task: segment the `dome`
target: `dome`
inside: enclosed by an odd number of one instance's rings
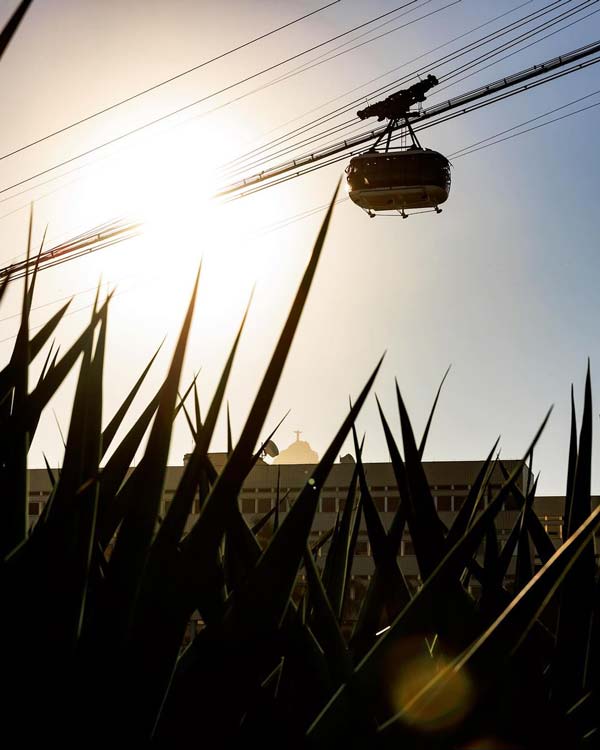
[[[292,443],[286,448],[280,452],[278,456],[273,460],[273,464],[317,464],[319,460],[319,456],[311,447],[307,441],[300,440],[301,431],[296,431],[296,441]]]

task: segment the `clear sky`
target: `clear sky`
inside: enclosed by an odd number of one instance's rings
[[[284,448],[297,428],[321,455],[347,411],[348,395],[356,395],[384,349],[388,352],[375,388],[398,436],[393,377],[397,377],[417,432],[421,432],[439,380],[450,363],[452,368],[430,437],[426,459],[482,459],[499,434],[504,458],[520,457],[551,403],[556,406],[535,457],[542,493],[564,493],[569,431],[569,388],[573,382],[580,416],[588,356],[597,399],[600,392],[600,308],[598,107],[452,162],[452,193],[441,215],[371,219],[347,200],[336,208],[325,252],[264,433],[290,408],[291,412],[275,440]],[[257,289],[229,391],[234,434],[241,428],[317,233],[322,213],[288,223],[288,219],[329,202],[344,162],[240,201],[217,207],[207,199],[223,180],[218,167],[255,147],[535,10],[556,4],[557,13],[582,7],[567,23],[599,10],[600,3],[505,0],[419,0],[407,14],[359,41],[433,13],[376,41],[250,95],[251,91],[327,51],[323,49],[207,101],[150,130],[0,195],[0,265],[25,253],[28,202],[35,199],[35,237],[38,242],[47,223],[50,242],[69,237],[115,216],[137,214],[147,222],[143,237],[40,274],[32,325],[41,324],[68,295],[77,294],[58,334],[63,351],[86,323],[97,279],[117,287],[109,322],[105,408],[106,422],[164,336],[168,337],[137,406],[138,412],[164,376],[199,261],[203,258],[203,274],[183,385],[198,371],[202,405],[206,408],[254,283]],[[35,0],[0,63],[0,156],[321,6],[316,0],[202,2],[191,0]],[[322,13],[77,128],[0,162],[0,190],[400,5],[400,0],[367,3],[343,0]],[[600,89],[600,66],[596,66],[426,131],[423,144],[448,154]],[[600,38],[599,12],[475,74],[429,96],[431,105]],[[31,466],[41,465],[43,450],[55,465],[63,452],[54,416],[67,431],[73,377],[50,404],[31,451]],[[389,460],[373,396],[358,419],[368,461]],[[18,282],[0,313],[0,357],[9,358],[21,290]],[[175,429],[171,461],[179,464],[192,441],[183,420]],[[509,10],[511,14],[416,62],[410,60]],[[12,14],[17,0],[1,0],[0,25]],[[226,439],[222,421],[212,448],[222,451]],[[556,114],[599,102],[597,94]],[[456,64],[427,71],[443,76]],[[595,472],[592,489],[600,493],[600,476]]]

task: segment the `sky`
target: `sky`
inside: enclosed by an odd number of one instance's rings
[[[34,247],[47,227],[47,247],[117,216],[140,218],[145,224],[142,236],[39,274],[31,326],[40,326],[70,295],[76,295],[56,339],[64,351],[86,324],[97,283],[117,290],[110,307],[103,410],[106,423],[162,340],[166,339],[132,413],[139,413],[165,375],[200,260],[202,268],[198,302],[182,381],[182,391],[197,372],[202,407],[206,410],[251,292],[256,289],[228,391],[234,436],[239,434],[290,306],[324,214],[346,162],[340,162],[238,201],[219,204],[209,198],[227,180],[224,164],[349,101],[363,96],[422,65],[440,78],[457,65],[432,64],[439,57],[536,10],[556,4],[556,13],[581,7],[573,25],[484,69],[475,68],[430,92],[426,107],[599,39],[600,3],[490,0],[421,0],[362,30],[215,96],[209,95],[401,5],[400,0],[368,3],[342,0],[320,13],[66,132],[0,161],[0,266],[25,254],[29,204],[34,203]],[[383,352],[387,353],[374,390],[400,440],[394,385],[397,379],[417,434],[421,434],[441,376],[451,366],[426,449],[425,460],[483,459],[499,434],[503,458],[521,457],[550,406],[555,408],[533,459],[541,494],[565,493],[572,385],[580,421],[588,357],[595,394],[600,393],[600,265],[598,246],[599,106],[461,158],[452,153],[589,94],[553,117],[600,101],[600,67],[593,67],[424,131],[422,143],[451,157],[453,187],[442,214],[370,218],[347,199],[337,205],[310,296],[263,433],[267,435],[287,410],[292,410],[274,439],[282,449],[295,439],[294,429],[321,455]],[[207,3],[195,0],[35,0],[0,63],[3,116],[0,120],[0,157],[324,5],[316,1]],[[62,462],[61,430],[67,433],[75,372],[58,392],[44,416],[30,452],[30,467]],[[365,461],[389,460],[373,394],[357,419],[359,431],[366,433]],[[0,358],[9,359],[17,327],[22,281],[14,283],[0,313]],[[51,167],[202,97],[204,102],[135,135],[55,169]],[[355,44],[390,30],[390,34],[287,78],[293,70],[367,31]],[[169,462],[179,464],[193,442],[183,419],[176,423]],[[506,16],[415,62],[417,57],[506,12]],[[225,421],[221,419],[211,449],[225,450]],[[17,6],[16,0],[0,1],[1,26]],[[241,173],[245,177],[288,156],[282,156]],[[600,472],[593,471],[592,490],[600,494]],[[600,441],[595,440],[594,469],[600,459]]]

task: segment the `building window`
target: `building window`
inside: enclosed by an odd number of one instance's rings
[[[439,511],[451,511],[451,498],[446,496],[441,496],[443,497],[438,497],[437,507]]]
[[[357,541],[355,551],[356,556],[368,556],[368,543],[365,541]]]
[[[407,556],[410,555],[414,555],[414,547],[412,541],[404,541],[403,544],[403,555]]]
[[[387,508],[388,512],[396,512],[399,506],[399,498],[397,497],[392,497],[388,496],[387,499]]]
[[[255,503],[255,499],[246,498],[242,498],[242,513],[256,513]]]
[[[322,498],[322,512],[335,513],[336,511],[336,502],[335,498],[327,497]]]
[[[29,502],[29,514],[32,515],[39,515],[40,507],[38,506],[40,506],[39,502]]]
[[[264,498],[258,498],[257,503],[257,513],[265,513],[271,510],[271,500]]]
[[[377,510],[381,512],[385,512],[385,498],[383,497],[376,497],[378,498],[374,498],[374,503]]]

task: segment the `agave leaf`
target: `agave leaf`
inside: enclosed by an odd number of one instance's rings
[[[496,585],[500,585],[507,574],[509,566],[517,546],[521,531],[522,523],[522,519],[528,510],[525,505],[515,522],[510,534],[502,549],[498,558],[495,576]]]
[[[50,481],[51,487],[54,487],[56,480],[54,476],[54,473],[50,466],[47,458],[45,454],[43,454],[43,456],[48,476]]]
[[[113,599],[113,614],[117,640],[124,642],[129,636],[129,631],[156,526],[158,513],[161,501],[178,387],[188,337],[191,326],[200,274],[199,268],[190,300],[166,380],[160,392],[160,400],[145,452],[137,471],[132,476],[131,480],[137,493],[125,513],[108,568],[107,583]]]
[[[311,551],[313,556],[317,554],[318,550],[322,548],[332,537],[335,529],[335,527],[331,527],[327,532],[322,533],[316,543],[311,547]]]
[[[203,716],[207,722],[218,722],[223,710],[224,690],[227,694],[227,711],[237,715],[249,687],[260,682],[260,673],[266,669],[265,661],[250,644],[263,643],[271,652],[271,658],[276,658],[275,646],[290,605],[292,591],[305,550],[320,492],[350,428],[364,402],[381,365],[381,360],[333,440],[255,566],[249,574],[243,587],[233,593],[221,627],[207,627],[194,643],[198,644],[195,657],[198,670],[209,669],[213,686],[209,700],[210,709]],[[171,704],[185,700],[180,687],[171,700]],[[215,492],[214,487],[208,504]]]
[[[277,737],[285,747],[293,747],[299,737],[303,736],[307,725],[315,713],[332,692],[332,686],[329,671],[324,654],[313,633],[302,621],[301,612],[296,615],[287,617],[281,632],[282,642],[283,667],[279,683],[277,699],[267,715],[270,737]],[[255,737],[259,743],[264,743],[264,730]]]
[[[244,583],[248,575],[249,571],[253,569],[262,553],[262,549],[255,535],[254,530],[249,527],[238,506],[233,513],[226,533],[224,561],[226,580],[229,592],[239,589]]]
[[[72,302],[72,298],[61,307],[33,337],[30,342],[30,362],[32,362],[50,338]]]
[[[22,0],[13,13],[11,17],[0,34],[0,58],[1,58],[17,29],[24,15],[31,4],[32,0]]]
[[[98,538],[103,549],[108,545],[122,520],[132,500],[134,493],[132,489],[133,485],[128,488],[127,483],[122,487],[135,455],[143,437],[158,407],[162,385],[158,391],[115,450],[102,471],[100,477],[98,508]]]
[[[330,572],[332,560],[335,553],[336,544],[338,540],[340,519],[340,512],[338,511],[336,515],[331,542],[327,550],[326,558],[323,570],[323,581],[325,588],[327,585],[328,575]]]
[[[198,436],[196,429],[194,425],[185,405],[184,401],[180,396],[180,401],[181,409],[183,410],[185,418],[191,433],[193,440],[197,442]]]
[[[273,527],[275,533],[279,527],[280,523],[279,509],[281,500],[280,499],[280,481],[281,467],[278,465],[277,478],[276,491],[276,495],[274,507],[274,518]]]
[[[58,669],[68,655],[74,652],[81,634],[88,592],[92,551],[94,546],[96,518],[98,466],[100,455],[102,392],[102,376],[104,359],[107,310],[104,306],[95,352],[91,352],[91,340],[85,350],[75,393],[62,471],[47,505],[39,543],[46,552],[47,558],[43,571],[39,571],[37,606],[43,606],[46,612],[44,642],[52,647],[43,657],[46,668]]]
[[[184,393],[183,396],[179,396],[179,401],[175,409],[174,418],[178,416],[179,412],[182,408],[190,393],[193,387],[195,387],[196,380],[199,374],[199,372],[194,375],[194,377],[192,381]]]
[[[497,564],[499,554],[499,550],[496,526],[493,524],[487,529],[485,539],[485,545],[483,571],[485,576],[489,575],[495,568]]]
[[[81,354],[93,339],[95,330],[102,315],[110,300],[110,295],[100,309],[92,315],[92,320],[88,326],[60,360],[52,365],[43,381],[35,388],[29,396],[25,413],[18,416],[24,421],[33,438],[32,426],[38,424],[41,413],[60,386],[74,365]]]
[[[478,691],[484,692],[486,682],[502,668],[508,659],[516,653],[525,642],[532,627],[560,585],[565,583],[569,572],[586,549],[594,533],[600,526],[600,506],[578,528],[561,548],[557,550],[550,561],[543,567],[490,627],[467,649],[444,669],[408,702],[403,712],[396,715],[382,726],[384,732],[408,712],[423,708],[436,698],[453,677],[463,669],[478,677]]]
[[[536,477],[528,496],[532,500],[527,506],[525,520],[527,528],[536,549],[537,553],[544,564],[551,558],[555,551],[555,547],[550,537],[532,507],[534,500],[538,481]],[[517,503],[517,507],[521,508],[526,505],[526,499],[519,487],[515,485],[512,493]],[[500,467],[505,479],[508,475],[508,471],[501,461]]]
[[[164,612],[160,627],[163,632],[169,631],[176,642],[178,633],[182,635],[187,622],[194,609],[202,606],[201,597],[206,584],[202,574],[204,569],[211,569],[230,521],[241,486],[256,459],[253,452],[277,385],[312,282],[333,209],[333,201],[326,216],[291,310],[239,439],[228,461],[216,480],[209,495],[201,507],[199,517],[192,529],[182,541],[178,555],[174,585],[179,591],[176,602],[177,606],[171,613]],[[142,706],[143,701],[138,701],[140,711],[134,711],[132,721],[152,733],[162,701],[171,679],[167,669],[170,655],[165,654],[158,662],[149,680],[153,686],[162,681],[161,700],[156,704],[156,693],[150,697],[152,701],[151,705]],[[173,667],[177,656],[175,651],[170,657]],[[210,637],[204,636],[201,643]]]
[[[124,738],[131,741],[141,730],[142,736],[149,737],[154,715],[149,726],[146,714],[148,693],[144,692],[144,673],[134,671],[138,663],[137,652],[131,639],[136,631],[136,614],[156,526],[162,494],[179,381],[194,310],[200,274],[199,269],[168,373],[159,393],[159,403],[143,457],[127,483],[125,511],[108,565],[96,618],[89,624],[88,655],[92,665],[85,671],[91,674],[98,673],[101,681],[92,689],[109,694],[108,733],[119,730]],[[110,692],[108,688],[108,676],[111,672],[119,674],[119,681]],[[160,633],[159,623],[152,623],[154,633]],[[160,697],[154,695],[152,700],[160,702]],[[165,571],[165,579],[169,578],[169,571]]]
[[[381,359],[367,382],[355,404],[305,486],[294,503],[257,564],[249,582],[249,592],[251,599],[267,597],[268,601],[263,603],[258,621],[269,622],[280,622],[285,612],[312,524],[320,491],[324,484],[341,446],[367,396],[382,363]]]
[[[396,556],[398,551],[388,538],[378,513],[376,509],[367,484],[362,461],[359,455],[357,464],[360,483],[361,501],[366,523],[374,561],[378,574],[382,581],[384,597],[389,620],[393,621],[410,601],[410,592],[397,562]]]
[[[444,537],[426,476],[424,472],[408,415],[396,380],[396,392],[401,423],[405,458],[405,464],[409,487],[409,497],[411,504],[411,512],[408,516],[408,523],[422,578],[426,578],[436,566],[444,546]]]
[[[266,445],[272,440],[274,436],[289,414],[291,410],[288,410],[280,420],[275,427],[267,437],[260,445],[259,449],[255,452],[252,461],[252,469],[263,454],[265,450]]]
[[[304,555],[304,562],[311,599],[314,605],[314,618],[315,624],[314,631],[325,655],[335,685],[345,682],[350,676],[352,670],[351,663],[338,623],[338,619],[333,610],[324,588],[312,554],[307,546]]]
[[[385,705],[386,699],[382,692],[385,684],[381,674],[388,656],[400,639],[409,638],[429,631],[435,627],[432,621],[432,611],[436,603],[436,598],[442,595],[449,582],[456,579],[480,544],[488,527],[494,520],[509,493],[511,485],[516,481],[532,448],[537,442],[549,417],[550,411],[543,421],[523,459],[518,462],[509,479],[487,506],[478,516],[463,537],[447,552],[437,567],[385,633],[374,645],[356,667],[352,678],[346,685],[342,686],[310,727],[308,734],[309,739],[317,744],[333,737],[341,738],[339,727],[343,726],[347,736],[352,736],[353,731],[362,728],[369,705]]]
[[[27,530],[28,477],[27,468],[27,458],[30,442],[30,432],[21,420],[9,431],[2,431],[0,438],[0,483],[4,496],[4,502],[0,503],[0,560],[26,538]],[[12,414],[23,414],[28,396],[29,336],[29,317],[31,305],[31,298],[28,288],[28,274],[25,275],[22,303],[21,320],[9,366],[0,374],[0,392],[3,396],[13,388]],[[27,263],[30,256],[33,219],[33,208],[30,209],[27,252]],[[10,382],[1,382],[6,379],[7,370],[10,374]],[[33,289],[35,276],[30,285]]]
[[[203,462],[207,455],[223,400],[227,384],[237,349],[247,317],[248,311],[247,307],[209,409],[202,431],[197,435],[194,449],[189,457],[182,476],[164,521],[157,535],[151,554],[151,560],[158,565],[157,573],[162,565],[161,558],[167,548],[174,549],[179,542],[192,506],[195,492],[198,485]],[[193,430],[193,426],[190,419],[190,426]]]
[[[105,455],[117,432],[124,418],[157,356],[165,340],[163,340],[154,354],[151,358],[131,390],[109,423],[104,430],[102,436],[102,454]]]
[[[202,423],[200,407],[198,392],[196,382],[196,375],[193,382],[194,398],[195,417],[196,423],[195,422],[196,432],[199,434],[202,428]]]
[[[52,367],[51,358],[53,356],[54,342],[52,342],[47,355],[41,372],[38,381],[38,386],[46,376],[48,371]],[[31,431],[33,435],[38,427],[37,422],[36,422],[31,425]],[[56,362],[55,361],[58,352],[55,352],[52,362]],[[64,445],[64,438],[63,440],[63,447]]]
[[[568,537],[571,526],[571,509],[578,449],[577,442],[577,430],[573,386],[571,384],[571,424],[568,465],[567,484],[565,498],[565,505],[563,515],[563,543]]]
[[[42,381],[51,365],[51,358],[53,354],[55,341],[53,340],[49,348],[40,376],[38,380],[38,385]]]
[[[290,496],[290,490],[288,490],[281,498],[276,500],[272,508],[263,515],[251,528],[254,535],[258,534],[264,527],[268,523],[270,519],[276,515],[279,507]],[[277,530],[274,522],[274,531]]]
[[[232,452],[233,448],[232,435],[231,428],[230,413],[229,402],[227,402],[226,417],[227,415],[227,455],[230,456]]]
[[[272,398],[280,378],[316,270],[331,218],[338,187],[327,212],[289,314],[239,440],[202,508],[198,520],[182,545],[182,562],[186,569],[197,569],[205,558],[211,559],[225,532],[228,516],[239,493],[242,484],[254,461],[253,450],[268,412]],[[196,597],[191,586],[188,606],[196,606]]]
[[[588,643],[593,620],[596,571],[593,542],[590,542],[581,553],[577,562],[572,568],[561,591],[557,636],[556,653],[553,662],[553,694],[558,702],[567,708],[575,702],[585,690],[585,673]],[[570,509],[568,533],[569,537],[590,517],[591,507],[592,415],[591,377],[588,361],[585,389],[584,405]]]
[[[476,511],[484,496],[485,490],[496,465],[492,463],[492,458],[498,444],[500,438],[498,438],[492,448],[480,469],[468,492],[466,499],[457,514],[446,538],[446,547],[449,549],[463,536],[475,514]]]
[[[515,594],[524,588],[534,575],[534,563],[526,523],[526,513],[522,514],[519,533],[519,539],[517,547],[517,556],[515,576]]]
[[[442,388],[451,368],[451,364],[447,369],[440,383],[434,400],[418,450],[419,458],[422,459],[426,445],[429,432],[433,418],[441,392]]]
[[[358,468],[355,467],[351,480],[335,540],[331,545],[327,559],[325,569],[327,577],[323,573],[323,581],[327,580],[326,594],[338,622],[341,622],[344,601],[345,585],[349,561],[348,554],[350,540],[352,515],[356,496],[356,491],[358,480]]]

